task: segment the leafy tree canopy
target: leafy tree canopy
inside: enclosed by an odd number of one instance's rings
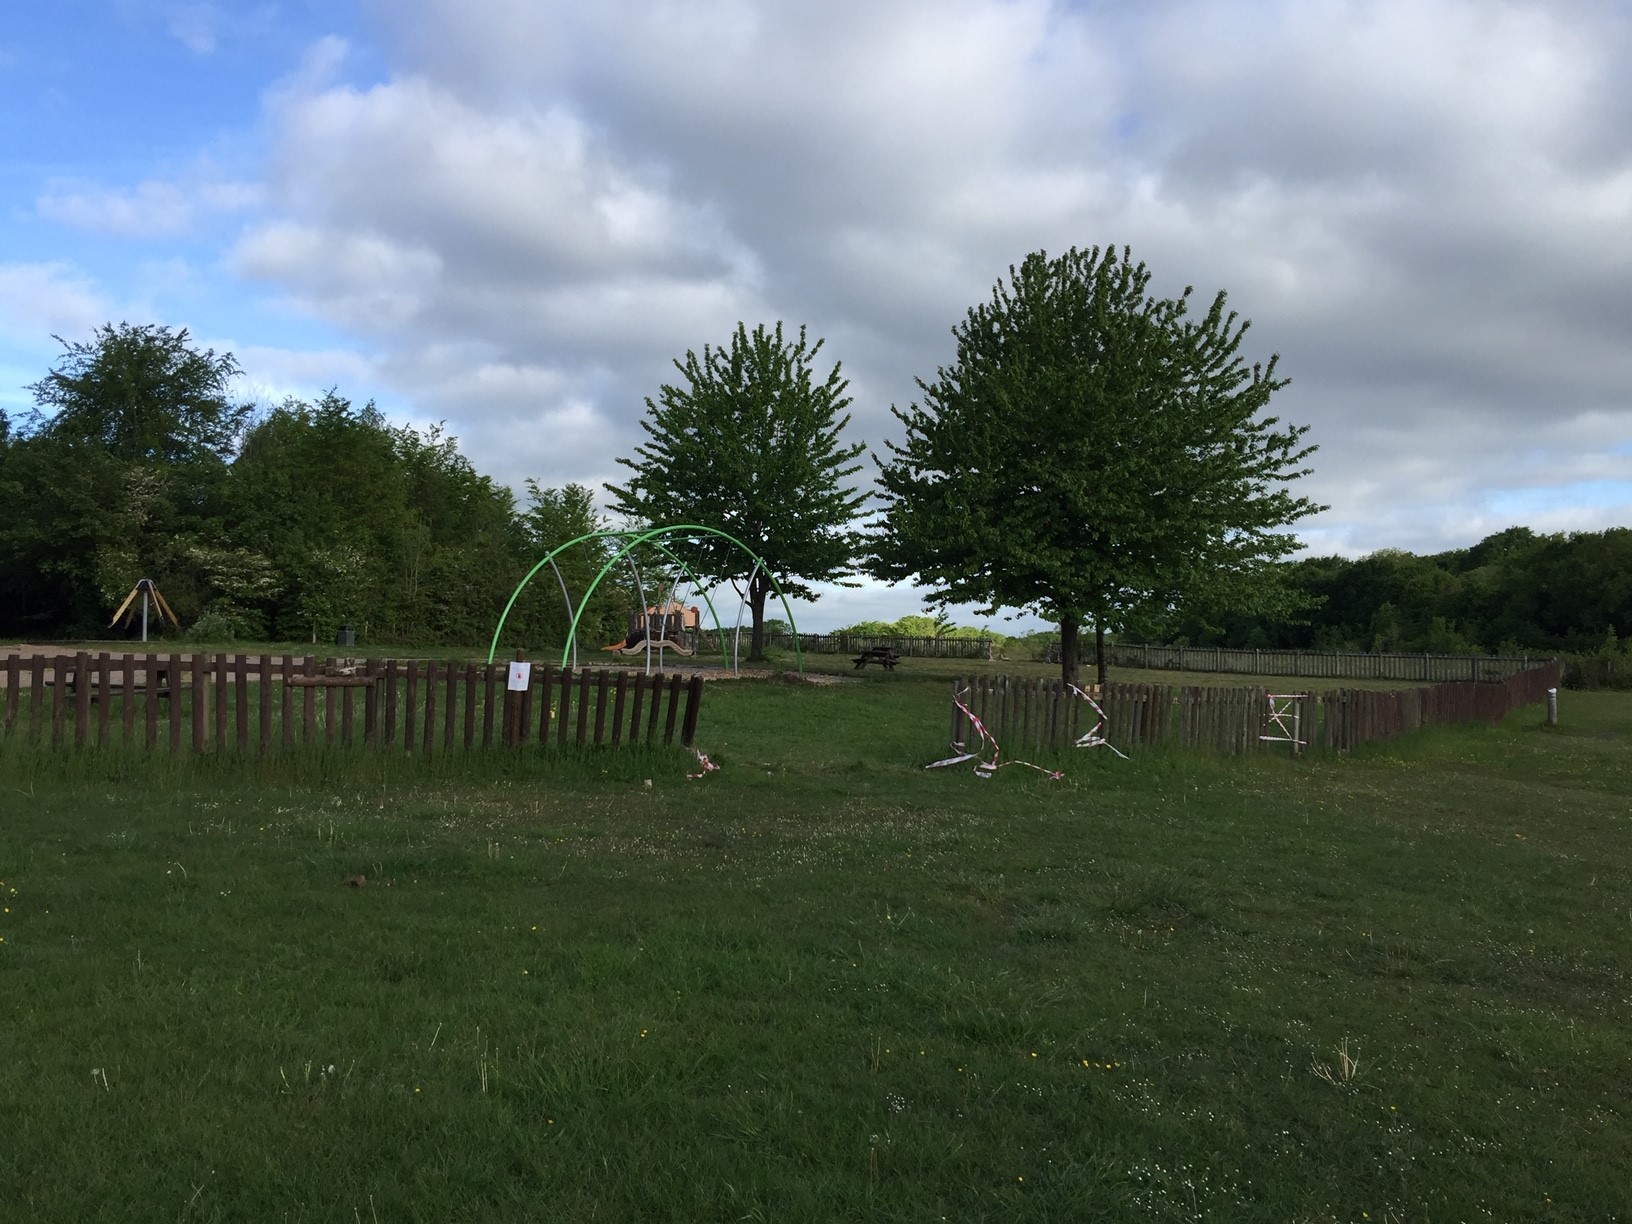
[[[909,614],[890,622],[872,620],[860,622],[834,630],[834,634],[861,636],[889,636],[931,638],[981,639],[990,638],[996,640],[1004,637],[988,628],[956,625],[944,616],[934,617],[916,614]]]
[[[70,444],[90,444],[121,460],[178,464],[209,456],[224,461],[232,452],[251,409],[229,399],[230,384],[241,371],[234,356],[196,348],[186,329],[124,323],[99,327],[89,342],[63,342],[64,352],[50,374],[29,388],[36,402],[27,430]]]
[[[626,485],[607,485],[617,511],[642,524],[659,525],[690,522],[730,533],[762,557],[785,592],[814,597],[806,582],[837,580],[851,571],[858,541],[852,528],[865,496],[845,486],[865,445],[844,446],[839,439],[849,422],[847,384],[837,364],[821,379],[814,368],[823,341],[809,342],[802,326],[796,340],[787,339],[779,322],[773,330],[739,324],[728,347],[692,352],[674,363],[682,376],[682,385],[664,385],[642,423],[650,442],[636,449],[636,459],[617,459],[634,473]],[[687,560],[706,578],[748,582],[746,594],[753,622],[752,658],[763,658],[764,603],[772,588],[770,577],[726,542],[704,537],[687,548]]]
[[[27,631],[88,632],[104,629],[111,609],[141,576],[155,578],[178,609],[190,606],[189,551],[219,518],[229,456],[250,410],[228,395],[239,367],[231,355],[196,348],[185,329],[121,324],[100,327],[88,342],[66,343],[55,367],[30,389],[36,403],[0,445],[0,568],[14,593],[1,616]]]
[[[1285,490],[1313,449],[1300,441],[1307,430],[1261,415],[1273,393],[1286,384],[1275,376],[1275,360],[1247,367],[1239,352],[1245,329],[1220,292],[1200,319],[1189,314],[1190,289],[1172,300],[1148,295],[1150,272],[1127,252],[1095,248],[1053,258],[1034,252],[954,329],[957,359],[931,383],[920,380],[922,402],[894,412],[906,435],[879,467],[885,510],[872,557],[875,574],[895,580],[913,577],[934,587],[936,604],[975,603],[1034,612],[1061,625],[1063,675],[1074,679],[1078,626],[1114,629],[1139,612],[1202,601],[1213,607],[1265,607],[1286,602],[1271,563],[1299,547],[1283,528],[1320,507]]]

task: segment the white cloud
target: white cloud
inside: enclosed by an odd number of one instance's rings
[[[330,389],[366,400],[366,389],[379,383],[380,375],[375,363],[361,353],[345,349],[290,349],[257,344],[234,344],[228,340],[209,344],[219,351],[232,351],[244,372],[236,390],[240,399],[269,409],[291,398],[311,402]]]
[[[175,6],[169,14],[168,23],[169,32],[191,51],[200,56],[210,55],[216,50],[222,17],[216,5],[205,3],[189,3]]]
[[[203,163],[183,181],[146,180],[131,187],[109,187],[74,179],[52,179],[35,202],[36,212],[45,219],[79,230],[122,238],[149,239],[187,235],[207,218],[246,212],[258,204],[261,194],[256,184],[219,179],[208,164]]]
[[[57,262],[0,264],[0,330],[8,334],[8,341],[21,347],[55,351],[52,335],[78,336],[107,321],[116,308],[93,278],[67,264]]]

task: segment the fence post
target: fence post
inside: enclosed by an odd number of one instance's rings
[[[502,738],[505,746],[511,748],[519,748],[523,741],[521,726],[522,719],[523,693],[519,690],[511,690],[507,681],[506,687]],[[514,662],[525,662],[525,650],[519,647],[514,652]]]
[[[1547,714],[1546,721],[1548,726],[1558,726],[1558,691],[1555,687],[1547,689]]]
[[[188,690],[191,704],[190,711],[191,751],[196,755],[202,754],[205,750],[208,721],[208,666],[207,653],[195,649],[187,665]]]
[[[74,740],[76,746],[84,746],[87,740],[89,728],[90,700],[92,679],[89,673],[89,655],[82,651],[76,654],[74,661],[75,693]],[[104,701],[107,694],[102,694]]]
[[[6,678],[6,694],[3,720],[0,729],[9,734],[16,723],[20,706],[20,691],[21,677],[20,658],[15,652],[7,655],[5,662]]]
[[[704,682],[701,673],[693,673],[688,686],[687,700],[681,736],[682,745],[689,748],[693,747]]]

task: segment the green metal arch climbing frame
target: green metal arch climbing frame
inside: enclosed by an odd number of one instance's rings
[[[720,529],[694,524],[677,524],[640,531],[606,530],[583,534],[554,548],[529,570],[515,589],[501,614],[491,641],[488,662],[494,661],[503,627],[514,605],[524,589],[544,566],[553,564],[556,557],[569,548],[595,539],[616,539],[625,542],[598,572],[572,612],[572,618],[562,657],[562,666],[566,667],[574,649],[578,627],[583,613],[599,584],[610,571],[642,545],[651,544],[682,569],[701,592],[703,585],[693,570],[664,543],[666,537],[676,534],[707,534],[723,539],[734,545],[754,561],[756,570],[764,568],[792,628],[797,667],[803,673],[803,661],[795,621],[786,597],[770,568],[761,557],[739,539]],[[722,645],[722,661],[729,663],[724,657],[724,632],[717,613],[705,590],[703,595]]]

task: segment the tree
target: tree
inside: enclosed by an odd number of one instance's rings
[[[525,596],[531,605],[516,610],[532,616],[535,637],[560,646],[566,642],[573,615],[597,574],[616,553],[618,544],[611,538],[591,539],[556,556],[554,571],[560,575],[560,588],[551,574],[542,582],[535,579]],[[519,516],[532,563],[576,538],[607,530],[609,525],[596,509],[591,489],[572,482],[558,489],[540,486],[535,479],[526,480],[526,510]],[[625,566],[615,566],[598,585],[578,625],[579,640],[598,643],[625,635],[628,618],[640,600],[634,583],[629,581]]]
[[[241,370],[232,354],[196,350],[186,329],[124,323],[99,327],[90,342],[70,343],[56,337],[66,350],[49,375],[29,388],[36,400],[30,430],[70,444],[91,445],[123,461],[175,465],[211,458],[224,462],[232,453],[251,409],[229,400],[230,384]]]
[[[232,355],[197,349],[185,329],[123,324],[100,327],[89,342],[68,343],[51,373],[30,387],[36,405],[9,434],[0,489],[0,570],[16,580],[1,618],[25,632],[57,634],[87,633],[106,627],[107,613],[141,576],[155,578],[184,617],[196,613],[189,550],[220,518],[228,463],[249,410],[229,397],[238,366]]]
[[[262,610],[267,623],[286,636],[328,638],[342,622],[351,622],[375,641],[474,642],[488,634],[526,549],[511,490],[478,473],[443,428],[393,427],[372,401],[359,409],[332,389],[311,405],[292,399],[269,412],[249,430],[232,472],[233,540],[269,559],[279,580],[263,589]]]
[[[606,485],[617,511],[641,523],[660,525],[689,522],[730,533],[763,558],[770,572],[757,568],[726,541],[705,537],[686,545],[686,559],[704,578],[747,582],[746,596],[752,619],[751,659],[763,659],[764,609],[774,576],[786,593],[815,598],[806,581],[835,581],[851,571],[858,543],[852,528],[865,496],[843,485],[861,466],[851,462],[866,449],[863,443],[845,447],[838,439],[849,423],[847,386],[837,363],[821,382],[812,368],[823,342],[809,343],[803,326],[796,341],[785,340],[781,323],[772,332],[759,325],[751,334],[740,322],[728,349],[709,346],[674,363],[686,385],[664,385],[642,424],[652,440],[636,449],[637,459],[617,459],[635,473],[625,486]]]
[[[350,621],[370,634],[385,628],[400,600],[393,598],[394,567],[415,524],[394,429],[371,401],[359,409],[332,389],[311,404],[292,398],[266,413],[247,432],[230,480],[231,542],[267,558],[280,579],[259,608],[272,635],[288,640],[332,640],[339,623]]]
[[[935,585],[939,605],[970,602],[1034,612],[1060,625],[1063,678],[1075,681],[1079,626],[1093,624],[1099,643],[1099,677],[1104,680],[1103,634],[1134,616],[1204,603],[1211,609],[1265,609],[1289,603],[1272,562],[1299,547],[1280,528],[1321,508],[1280,488],[1314,449],[1299,442],[1306,430],[1260,415],[1276,389],[1275,360],[1248,368],[1238,353],[1247,325],[1226,309],[1222,291],[1199,321],[1188,314],[1189,288],[1175,300],[1146,296],[1151,273],[1128,254],[1095,248],[1053,258],[1034,252],[954,329],[957,359],[931,383],[919,381],[923,402],[894,412],[907,436],[879,466],[885,507],[871,560],[875,574]]]

